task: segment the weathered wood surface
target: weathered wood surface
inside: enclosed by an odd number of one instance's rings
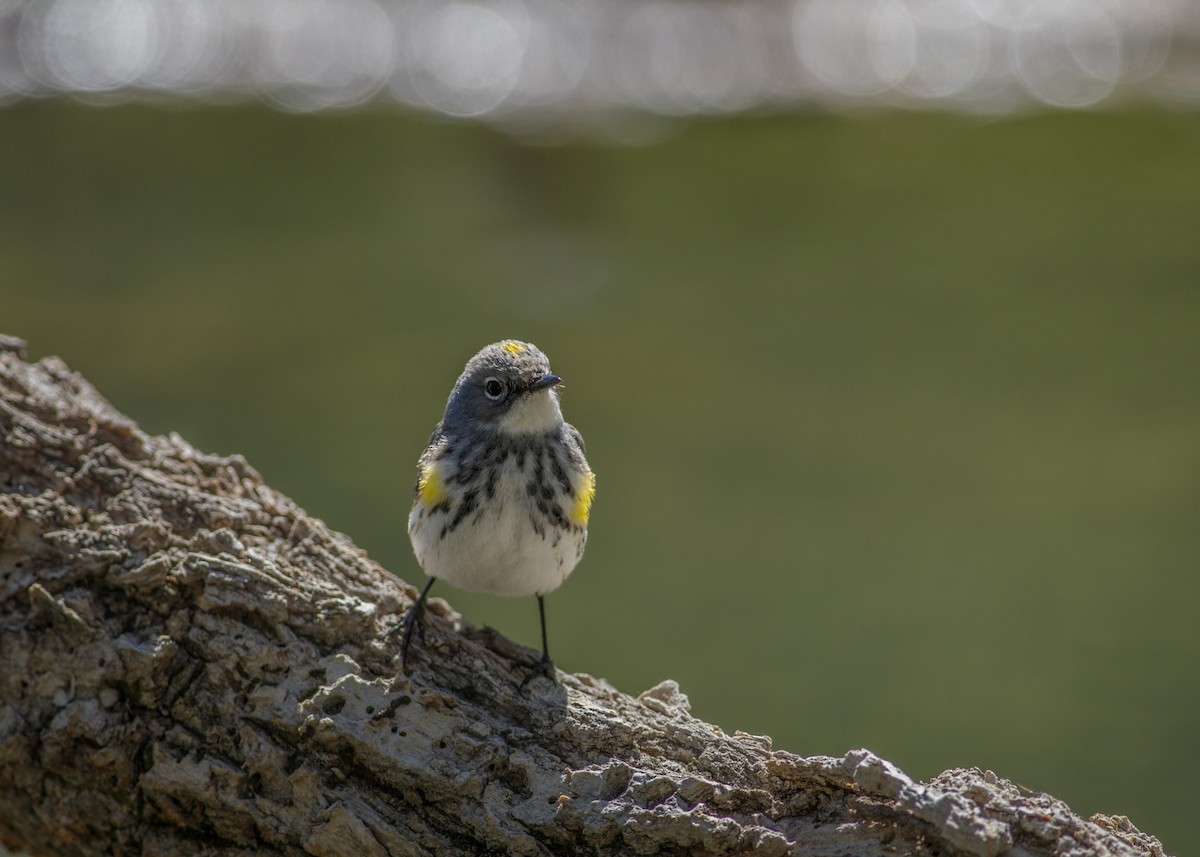
[[[296,855],[538,854],[1073,855],[1161,855],[1159,844],[1118,817],[1083,820],[1052,796],[1031,793],[979,770],[953,770],[922,784],[866,750],[810,759],[772,748],[768,738],[726,733],[690,716],[686,697],[668,681],[633,698],[590,676],[559,674],[559,686],[537,678],[521,693],[518,663],[533,654],[490,632],[472,629],[439,598],[431,602],[429,629],[410,676],[397,676],[397,639],[385,636],[416,592],[270,487],[241,457],[201,454],[178,436],[149,437],[56,358],[29,365],[15,340],[0,339],[0,679],[0,842],[35,854]]]

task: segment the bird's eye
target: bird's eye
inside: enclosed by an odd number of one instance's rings
[[[488,398],[494,400],[499,400],[504,395],[504,386],[502,382],[494,378],[487,378],[484,383],[484,391]]]

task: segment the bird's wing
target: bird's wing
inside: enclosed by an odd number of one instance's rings
[[[572,425],[568,423],[565,423],[565,428],[569,437],[573,439],[578,446],[581,454],[586,454],[586,447],[581,433]]]
[[[445,435],[444,425],[440,420],[433,430],[426,448],[418,460],[418,473],[413,489],[414,499],[418,496],[427,471],[439,454]]]

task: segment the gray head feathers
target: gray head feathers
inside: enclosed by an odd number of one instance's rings
[[[506,340],[487,346],[469,360],[450,394],[443,419],[443,427],[452,433],[469,427],[492,428],[510,434],[535,434],[555,430],[563,424],[555,386],[562,380],[551,373],[548,357],[533,344],[513,340]]]

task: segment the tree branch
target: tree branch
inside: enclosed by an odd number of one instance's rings
[[[385,634],[417,593],[268,485],[240,456],[207,456],[177,436],[149,437],[55,357],[29,365],[16,339],[0,340],[0,842],[38,854],[230,854],[399,855],[475,853],[551,854],[976,855],[1161,855],[1161,846],[1120,817],[1081,819],[1054,797],[1024,791],[986,771],[952,770],[921,784],[865,749],[837,758],[804,758],[772,748],[770,739],[723,731],[690,716],[687,698],[669,680],[633,698],[590,676],[559,674],[559,686],[537,679],[523,693],[515,666],[532,655],[493,632],[471,628],[439,598],[430,601],[429,627],[410,676],[397,675],[397,640]]]

